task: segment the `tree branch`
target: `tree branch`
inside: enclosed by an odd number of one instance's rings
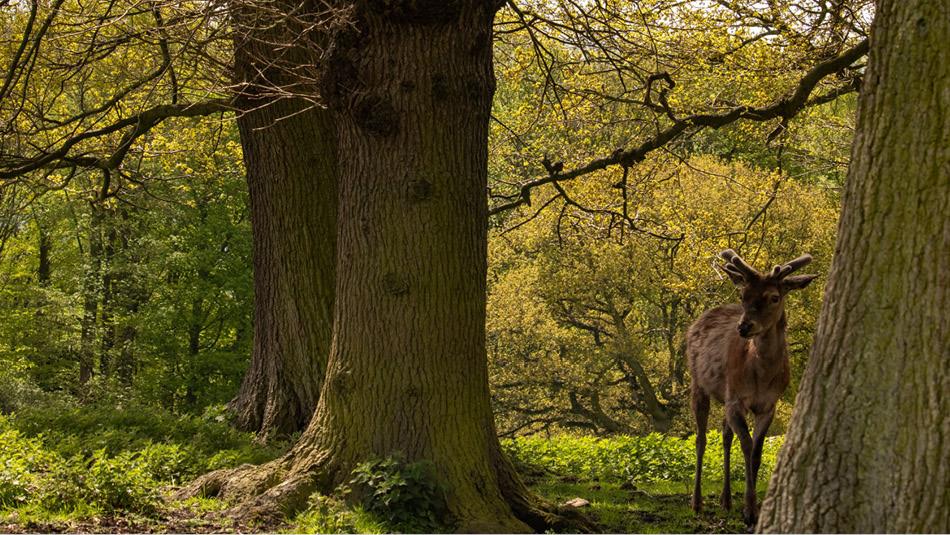
[[[68,160],[71,164],[104,169],[114,169],[119,165],[135,140],[166,119],[174,117],[193,117],[204,116],[233,109],[232,99],[215,99],[202,102],[194,103],[159,105],[101,128],[80,133],[62,142],[58,148],[31,159],[21,160],[11,163],[0,163],[0,180],[11,180],[45,167],[57,165],[61,162]],[[106,158],[78,157],[70,157],[69,153],[79,143],[109,135],[132,127],[124,134],[116,151]]]
[[[609,156],[593,160],[570,171],[563,171],[547,165],[548,175],[522,184],[519,192],[512,201],[491,208],[488,214],[493,215],[525,205],[531,205],[531,193],[533,189],[549,184],[572,180],[612,166],[629,167],[644,160],[649,153],[668,144],[691,130],[706,128],[717,129],[743,119],[759,122],[780,118],[785,122],[797,115],[805,106],[825,103],[838,96],[835,91],[809,101],[810,95],[819,82],[826,77],[847,68],[868,53],[868,39],[864,40],[837,56],[816,65],[807,71],[790,94],[765,107],[739,106],[722,113],[696,114],[674,121],[670,125],[636,147],[616,150]],[[661,109],[669,117],[676,117],[662,98],[659,104],[651,102],[649,93],[645,100],[651,107]],[[664,80],[670,88],[672,80],[660,74],[650,81]],[[846,92],[854,91],[857,86],[853,83]]]

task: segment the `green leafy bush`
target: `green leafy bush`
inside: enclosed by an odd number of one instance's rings
[[[89,503],[107,512],[122,510],[144,513],[152,512],[160,499],[157,489],[160,483],[152,478],[142,454],[123,452],[114,457],[107,457],[104,449],[96,452],[89,462],[85,480],[86,494]]]
[[[391,456],[384,459],[375,459],[362,463],[353,471],[352,478],[343,490],[345,494],[350,494],[363,505],[367,512],[376,515],[400,531],[431,531],[438,527],[445,510],[443,493],[436,480],[432,463],[427,461],[408,463],[398,456]]]
[[[42,434],[45,445],[65,457],[81,456],[86,458],[102,448],[108,456],[115,456],[123,452],[140,452],[147,457],[157,479],[173,483],[185,481],[209,470],[247,463],[259,464],[273,459],[286,449],[287,443],[277,442],[264,446],[253,443],[254,435],[234,430],[224,418],[177,415],[154,406],[143,406],[133,402],[118,402],[111,400],[91,405],[60,405],[23,410],[15,415],[16,427],[26,435],[35,436]]]
[[[30,406],[48,405],[55,396],[42,390],[33,382],[29,379],[25,371],[5,361],[0,368],[0,414],[8,414]]]
[[[160,488],[180,484],[212,469],[233,466],[247,462],[258,463],[267,461],[281,453],[283,444],[265,447],[252,443],[253,435],[233,430],[224,422],[187,416],[177,417],[154,407],[145,408],[133,405],[104,405],[100,404],[85,406],[61,404],[26,409],[14,415],[0,415],[0,510],[24,507],[38,507],[48,511],[66,512],[76,510],[111,512],[128,511],[147,514],[154,511],[160,500]]]
[[[694,437],[682,438],[652,433],[645,436],[620,436],[608,438],[561,436],[548,439],[539,436],[502,440],[503,448],[521,470],[540,471],[592,480],[635,483],[667,481],[689,483],[692,479],[695,467]],[[723,480],[722,464],[723,448],[721,434],[709,432],[704,465],[704,477],[711,480]],[[781,445],[782,437],[767,437],[763,453],[761,474],[769,475],[774,467],[777,452]],[[733,442],[731,479],[741,480],[744,473],[743,457],[736,441]]]

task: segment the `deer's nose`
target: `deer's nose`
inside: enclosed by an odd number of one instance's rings
[[[743,321],[738,325],[737,329],[740,335],[744,338],[749,336],[749,334],[752,330],[753,324],[748,321]]]

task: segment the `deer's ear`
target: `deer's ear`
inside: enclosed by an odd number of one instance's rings
[[[735,285],[742,285],[746,284],[746,280],[744,275],[734,267],[728,264],[724,266],[718,266],[720,270],[724,272],[730,279]]]
[[[789,276],[782,279],[782,289],[786,291],[802,289],[808,286],[819,275],[813,274],[803,274],[799,275]]]

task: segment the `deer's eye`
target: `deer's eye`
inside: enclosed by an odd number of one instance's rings
[[[774,304],[779,302],[780,298],[778,295],[773,295],[771,298],[771,302]]]

